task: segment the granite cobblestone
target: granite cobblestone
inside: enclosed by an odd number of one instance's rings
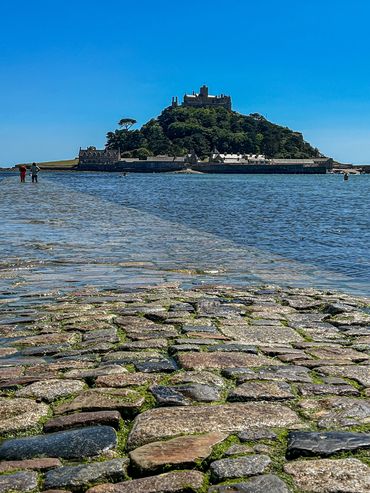
[[[205,285],[186,290],[174,285],[100,291],[88,288],[70,294],[49,296],[41,303],[39,295],[29,296],[24,304],[5,294],[0,310],[0,492],[23,491],[69,490],[73,493],[184,492],[272,491],[277,493],[342,492],[369,492],[370,435],[370,300],[316,290],[273,287],[236,287]],[[223,482],[232,480],[233,488]]]

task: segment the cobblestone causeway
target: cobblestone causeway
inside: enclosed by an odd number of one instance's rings
[[[339,293],[271,286],[245,288],[205,285],[186,290],[173,283],[158,286],[99,291],[87,289],[61,296],[37,293],[20,296],[10,292],[0,293],[0,493],[57,491],[83,493],[261,492],[276,493],[369,493],[370,486],[370,300]]]

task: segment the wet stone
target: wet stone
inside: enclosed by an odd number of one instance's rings
[[[21,375],[23,370],[22,367],[12,367],[10,368],[0,368],[0,379],[1,381],[12,378],[15,378]]]
[[[191,313],[195,311],[194,307],[189,303],[175,303],[170,306],[169,311],[172,312],[184,311],[189,312]]]
[[[313,384],[304,384],[302,385],[298,385],[298,389],[299,393],[303,396],[318,395],[332,395],[347,396],[345,395],[354,396],[359,396],[360,392],[356,388],[352,386],[347,384],[343,385]]]
[[[159,339],[164,338],[173,338],[179,336],[178,331],[174,327],[170,326],[163,327],[159,325],[160,329],[159,327],[155,326],[149,329],[145,330],[134,328],[136,329],[130,328],[131,329],[125,328],[126,335],[133,340],[143,340],[159,338]]]
[[[116,446],[117,442],[116,432],[113,428],[106,426],[99,426],[86,428],[16,439],[4,441],[0,446],[0,460],[20,460],[46,456],[47,457],[58,457],[66,459],[83,458],[97,455]]]
[[[286,301],[289,306],[298,310],[306,310],[315,308],[319,308],[322,304],[322,302],[311,298],[306,297],[308,298],[298,297],[300,298],[291,298]]]
[[[81,339],[85,342],[97,342],[103,340],[101,341],[112,343],[116,343],[120,340],[117,334],[117,329],[113,328],[108,329],[94,330],[90,332],[85,333]]]
[[[48,414],[49,408],[45,403],[38,403],[32,400],[20,398],[10,399],[0,397],[0,433],[12,433],[29,430],[37,426],[42,418]]]
[[[334,385],[346,385],[348,384],[346,380],[342,378],[337,377],[333,377],[329,376],[327,377],[321,376],[322,381],[327,384]]]
[[[154,470],[168,464],[186,467],[194,464],[199,459],[206,459],[212,452],[212,447],[226,439],[228,435],[220,432],[207,433],[209,434],[180,437],[165,441],[155,442],[140,447],[130,452],[130,457],[133,463],[139,468],[143,470]]]
[[[165,308],[159,305],[158,306],[150,305],[142,305],[140,306],[134,306],[120,309],[119,314],[123,316],[133,316],[142,314],[143,315],[150,315],[159,314],[167,311],[166,310]]]
[[[223,481],[229,479],[233,479],[241,477],[257,475],[258,474],[262,474],[271,463],[271,459],[267,456],[263,455],[256,455],[252,456],[241,457],[233,459],[221,459],[210,464],[211,476],[218,481]]]
[[[332,366],[320,367],[317,371],[321,373],[326,375],[337,376],[351,379],[356,381],[362,385],[366,387],[370,387],[370,370],[369,366],[359,365],[354,366]]]
[[[128,459],[115,459],[109,461],[101,462],[97,462],[85,465],[60,467],[46,473],[45,477],[44,488],[68,488],[75,489],[90,486],[95,483],[101,483],[107,481],[124,481],[129,461]]]
[[[369,359],[369,356],[364,353],[354,350],[350,348],[342,347],[321,347],[323,348],[312,349],[308,351],[311,355],[320,359],[333,359],[335,360],[348,359],[352,361],[363,361]]]
[[[14,493],[18,492],[22,493],[34,491],[38,486],[38,477],[36,472],[30,471],[22,471],[13,474],[5,475],[0,476],[0,493]]]
[[[370,467],[356,459],[348,458],[335,460],[328,459],[308,460],[298,461],[286,464],[284,468],[285,472],[292,475],[296,486],[304,492],[315,493],[336,493],[340,492],[351,493],[368,493],[370,490]]]
[[[295,382],[310,383],[312,380],[309,374],[309,368],[298,366],[290,366],[287,365],[283,366],[271,366],[260,369],[254,372],[241,370],[239,373],[237,368],[235,372],[231,371],[227,376],[237,377],[237,383],[243,383],[250,380],[266,380],[290,382]]]
[[[243,454],[252,453],[255,451],[252,447],[245,445],[236,444],[231,446],[225,451],[224,455],[227,456],[239,455]]]
[[[57,489],[50,489],[46,490],[43,490],[42,493],[71,493],[71,491],[69,490],[64,490],[66,489],[61,490]]]
[[[339,303],[328,303],[325,307],[325,312],[332,315],[343,314],[341,313],[352,312],[356,310],[353,306],[343,303],[337,302]]]
[[[134,364],[137,371],[147,373],[158,373],[162,372],[166,373],[176,371],[178,368],[175,362],[171,359],[151,359],[147,361],[134,362]]]
[[[319,399],[305,399],[299,402],[299,405],[302,409],[311,419],[315,420],[320,428],[328,428],[336,426],[347,427],[352,426],[356,426],[368,423],[370,418],[370,403],[368,400],[348,397],[330,397]]]
[[[27,356],[40,356],[53,355],[58,353],[61,351],[65,351],[71,349],[71,346],[68,344],[58,344],[54,345],[47,345],[43,346],[29,347],[25,348],[20,351],[21,354]]]
[[[184,493],[190,491],[196,491],[202,487],[204,482],[204,475],[198,471],[176,471],[154,476],[113,484],[104,484],[90,488],[86,493]]]
[[[169,378],[169,383],[174,384],[182,384],[193,383],[206,385],[216,387],[223,388],[225,385],[225,381],[219,376],[211,372],[207,371],[184,371],[172,374]]]
[[[15,354],[17,351],[17,349],[10,347],[3,347],[1,348],[0,349],[0,358],[9,356],[10,355]]]
[[[174,387],[176,390],[180,392],[187,397],[195,401],[200,402],[213,402],[221,400],[221,393],[219,389],[205,384],[193,383],[195,384],[185,384]]]
[[[261,319],[251,319],[249,322],[250,325],[263,326],[275,326],[280,327],[281,325],[281,324],[280,320]]]
[[[118,411],[99,411],[95,412],[84,412],[63,416],[52,418],[44,424],[44,431],[47,433],[59,431],[67,429],[75,428],[98,425],[106,425],[118,429],[120,424],[121,416]]]
[[[48,402],[51,402],[59,398],[66,397],[82,391],[85,385],[84,382],[73,380],[50,380],[52,379],[39,382],[36,382],[21,389],[16,392],[16,397],[32,397],[38,399],[42,399]]]
[[[363,337],[369,336],[370,331],[369,326],[367,327],[361,327],[352,326],[348,327],[340,327],[339,326],[340,330],[345,330],[345,335],[348,336],[355,336],[353,337],[365,336]]]
[[[243,431],[238,434],[238,438],[239,438],[241,442],[250,441],[256,441],[265,439],[270,440],[275,440],[277,439],[277,435],[272,431],[267,429],[251,428],[250,429]]]
[[[215,486],[209,488],[208,493],[276,493],[290,493],[290,489],[288,489],[287,485],[277,476],[271,474],[267,474],[251,478],[249,481],[241,483],[233,483],[229,485],[225,485]]]
[[[169,353],[170,355],[174,355],[179,352],[181,351],[198,352],[202,349],[199,345],[191,344],[174,344],[169,347]]]
[[[93,368],[95,363],[92,361],[85,361],[81,359],[67,358],[60,360],[42,364],[30,367],[25,369],[25,374],[29,376],[34,375],[40,375],[44,373],[57,372],[62,371],[66,371],[74,369],[89,369]]]
[[[167,339],[161,338],[155,339],[150,339],[135,341],[131,341],[120,345],[117,349],[121,351],[134,351],[142,349],[166,349],[168,344],[167,343]]]
[[[220,328],[223,334],[233,339],[248,344],[257,345],[268,345],[275,344],[279,345],[287,343],[302,341],[303,339],[301,335],[291,328],[282,325],[278,326],[239,325],[237,326],[231,325],[224,325]]]
[[[236,433],[246,430],[251,427],[257,428],[276,427],[286,427],[295,428],[300,426],[300,421],[296,413],[287,407],[280,404],[251,402],[252,403],[239,403],[216,405],[209,406],[205,405],[151,409],[141,414],[135,418],[133,427],[128,439],[128,445],[129,449],[135,448],[144,444],[162,439],[171,438],[177,435],[201,433],[217,431],[228,433]]]
[[[229,341],[229,338],[221,334],[208,334],[201,332],[186,333],[186,337],[179,338],[174,341],[178,344],[186,343],[189,342],[200,345],[216,345],[221,343],[219,342]]]
[[[114,349],[114,344],[110,343],[102,342],[89,341],[87,342],[83,342],[79,344],[79,347],[81,351],[85,351],[87,350],[95,354],[101,354],[106,353]],[[58,356],[59,357],[63,355],[63,353],[59,353]]]
[[[219,345],[219,340],[217,335],[217,339],[204,337],[198,337],[198,334],[189,334],[188,337],[184,338],[179,338],[174,341],[176,345],[182,345],[182,344],[186,345],[190,343],[193,344],[200,346],[214,345],[215,346]]]
[[[198,326],[194,325],[190,325],[186,324],[185,326],[184,324],[181,330],[185,333],[192,332],[203,332],[208,333],[217,334],[218,332],[217,328],[213,326],[201,325]]]
[[[333,432],[324,432],[320,433],[314,432],[304,432],[296,431],[289,433],[288,437],[287,454],[287,459],[294,459],[301,456],[312,456],[316,455],[323,456],[329,456],[336,453],[346,451],[353,451],[361,449],[366,449],[370,448],[370,434],[362,433],[341,432],[337,431]]]
[[[108,362],[115,362],[121,364],[134,364],[140,361],[143,361],[151,359],[161,359],[162,356],[160,352],[152,350],[147,351],[136,351],[138,352],[130,351],[118,351],[107,354],[103,359]]]
[[[246,311],[245,309],[241,309],[237,307],[229,306],[223,306],[217,298],[215,299],[207,299],[201,300],[196,303],[196,309],[199,315],[203,317],[221,317],[219,318],[238,316]]]
[[[123,413],[138,410],[145,400],[143,396],[134,390],[125,389],[96,388],[98,389],[91,389],[79,395],[71,402],[57,406],[55,410],[56,415],[75,411],[88,411],[111,410],[117,410]]]
[[[185,369],[194,370],[201,370],[211,368],[216,369],[220,369],[238,367],[256,367],[270,365],[276,362],[268,357],[245,353],[237,352],[234,353],[230,352],[223,352],[219,352],[207,353],[203,352],[199,353],[178,353],[178,360],[181,367]]]
[[[280,346],[264,346],[260,345],[259,348],[263,353],[272,356],[291,354],[302,355],[307,356],[304,352],[299,349],[294,348],[290,345]]]
[[[358,312],[354,311],[349,313],[344,313],[333,316],[330,320],[331,323],[337,326],[348,326],[355,325],[366,326],[370,325],[370,315],[363,312]]]
[[[34,459],[15,461],[2,461],[0,464],[0,473],[9,472],[19,469],[44,470],[52,469],[53,468],[63,466],[60,460],[56,458],[43,458],[41,459]]]
[[[295,361],[299,365],[304,366],[308,368],[317,368],[321,366],[332,365],[352,365],[353,363],[352,361],[348,359],[338,360],[334,360],[328,359],[324,360],[320,359],[300,359]]]
[[[138,386],[157,383],[161,377],[160,375],[144,373],[140,372],[134,373],[128,373],[120,374],[104,375],[97,378],[95,383],[97,387],[103,387],[120,388],[130,386]]]
[[[265,444],[261,443],[260,444],[254,445],[253,449],[255,453],[262,454],[269,454],[273,452],[273,449],[269,446]]]
[[[249,381],[237,387],[231,392],[229,393],[228,400],[231,401],[239,401],[262,400],[282,400],[295,398],[289,385],[284,382],[259,382]]]
[[[185,384],[171,387],[161,386],[157,386],[150,389],[159,404],[164,405],[184,405],[189,404],[191,400],[201,402],[213,402],[221,399],[221,394],[219,389],[207,385],[194,383],[196,384]]]
[[[226,343],[222,344],[219,344],[211,346],[207,348],[210,352],[214,351],[235,352],[242,352],[254,354],[257,354],[257,348],[254,346],[244,344],[230,343]]]
[[[190,399],[186,398],[181,392],[177,391],[175,387],[157,386],[150,389],[151,392],[155,398],[158,405],[163,406],[179,406],[190,405],[191,403]]]
[[[46,360],[42,358],[34,357],[10,357],[12,358],[8,358],[0,359],[0,367],[4,368],[5,367],[28,366],[32,366],[40,364],[45,364]]]
[[[5,381],[0,383],[0,389],[17,389],[20,385],[24,385],[55,378],[59,376],[56,372],[53,372],[49,374],[48,373],[44,373],[40,375],[26,376],[22,376]]]
[[[28,346],[33,346],[55,344],[64,343],[68,343],[72,344],[78,342],[79,336],[75,333],[53,333],[51,334],[45,334],[26,337],[21,339],[16,342],[17,345]]]
[[[67,371],[64,375],[65,378],[90,379],[94,379],[100,376],[107,375],[114,375],[119,374],[128,373],[127,369],[122,366],[118,365],[111,365],[107,364],[96,368],[86,369],[75,369]]]

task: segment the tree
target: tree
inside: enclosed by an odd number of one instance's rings
[[[118,123],[118,125],[122,127],[126,130],[129,130],[132,126],[136,124],[138,122],[134,119],[128,118],[122,118]]]
[[[151,154],[149,150],[145,148],[138,148],[137,150],[133,151],[133,157],[137,157],[139,159],[144,160],[148,158]]]
[[[221,152],[239,153],[243,154],[254,153],[261,153],[272,158],[305,158],[320,157],[320,152],[304,140],[302,134],[272,123],[256,112],[248,116],[219,107],[211,107],[201,108],[180,106],[165,108],[158,117],[149,121],[138,130],[130,130],[136,121],[130,118],[124,118],[119,121],[120,128],[107,134],[107,149],[120,149],[122,154],[128,152],[134,156],[147,154],[154,155],[162,154],[173,155],[184,155],[194,150],[198,156],[204,156],[208,154],[216,147]]]

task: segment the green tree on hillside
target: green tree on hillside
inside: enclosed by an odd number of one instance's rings
[[[184,155],[194,150],[199,157],[207,157],[215,147],[221,152],[239,153],[243,154],[252,153],[260,153],[272,158],[303,158],[320,157],[320,152],[304,140],[302,134],[270,122],[257,112],[247,116],[222,108],[196,108],[179,106],[166,108],[156,119],[152,119],[142,126],[141,130],[131,130],[132,125],[137,121],[126,118],[119,121],[121,128],[107,134],[107,148],[114,149],[119,149],[124,153],[137,154],[139,150],[141,155],[149,153],[153,155],[165,154],[172,155]]]
[[[118,123],[121,128],[122,126],[125,130],[129,130],[132,126],[136,124],[138,122],[134,119],[128,118],[122,118]]]

